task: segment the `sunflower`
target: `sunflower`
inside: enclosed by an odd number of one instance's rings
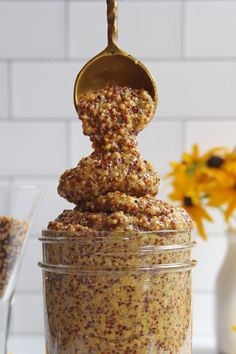
[[[218,207],[225,206],[224,214],[227,223],[233,214],[236,209],[236,167],[235,171],[231,170],[232,172],[230,173],[224,170],[218,171],[218,173],[214,175],[214,182],[209,190],[209,197],[208,204],[209,206]]]
[[[201,156],[200,154],[198,145],[194,144],[192,148],[192,152],[190,153],[184,152],[182,155],[182,162],[171,162],[172,171],[166,176],[169,177],[174,176],[180,172],[184,172],[189,175],[193,176],[197,179],[199,183],[208,182],[208,175],[204,170],[211,169],[219,169],[225,161],[225,155],[227,151],[224,147],[217,147],[210,150]]]
[[[226,155],[224,166],[223,165],[224,170],[235,175],[236,175],[236,148],[234,148],[234,150]]]
[[[183,153],[181,162],[171,162],[172,171],[166,176],[172,178],[173,191],[170,195],[170,199],[177,201],[189,212],[196,224],[200,234],[205,240],[206,236],[203,223],[205,221],[213,221],[206,209],[208,207],[217,207],[224,212],[226,222],[229,223],[236,208],[236,147],[232,152],[223,147],[217,147],[212,149],[201,155],[197,144],[194,144],[191,153]]]
[[[202,160],[199,154],[199,148],[197,144],[194,144],[192,148],[192,152],[190,153],[184,152],[182,155],[182,161],[180,162],[171,162],[172,171],[166,176],[168,177],[173,176],[177,173],[183,171],[188,174],[194,176],[195,171],[198,167],[202,165]]]
[[[214,166],[208,165],[207,168],[203,169],[202,173],[206,175],[208,179],[208,182],[205,187],[206,192],[208,195],[208,205],[212,207],[219,207],[224,208],[224,214],[227,223],[229,220],[236,208],[236,152],[235,148],[232,152],[230,152],[224,148],[222,155],[215,156],[215,163],[218,158],[218,166],[216,163]]]
[[[201,155],[197,144],[194,144],[190,153],[185,152],[183,153],[181,162],[171,162],[172,171],[166,177],[172,177],[173,192],[168,196],[173,200],[180,202],[180,205],[186,209],[192,217],[196,224],[199,234],[206,240],[206,233],[204,227],[204,221],[212,222],[213,221],[209,213],[207,212],[206,207],[208,205],[207,201],[211,192],[215,190],[216,186],[216,176],[218,172],[225,163],[225,157],[228,152],[228,150],[223,147],[217,147],[209,150],[205,154]]]
[[[188,153],[184,152],[182,156],[182,164],[185,164],[188,168],[188,173],[193,173],[200,168],[206,167],[210,167],[216,168],[220,167],[223,163],[224,161],[224,157],[227,150],[223,147],[218,147],[210,149],[210,150],[201,156],[200,153],[199,146],[195,143],[192,148],[192,152]]]

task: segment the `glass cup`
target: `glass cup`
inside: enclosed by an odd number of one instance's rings
[[[194,244],[191,237],[191,231],[177,231],[139,232],[135,234],[112,232],[79,232],[75,233],[44,230],[41,239],[43,250],[43,261],[39,263],[43,271],[45,318],[46,354],[109,354],[113,353],[164,354],[190,354],[192,350],[192,269],[195,263],[191,258],[191,251]]]
[[[23,186],[7,187],[0,187],[0,354],[7,354],[7,342],[9,330],[11,305],[13,297],[18,273],[24,250],[31,225],[39,205],[43,192],[43,188],[38,186]]]

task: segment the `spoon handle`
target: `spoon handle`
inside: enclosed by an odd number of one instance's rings
[[[107,12],[108,32],[108,48],[117,48],[118,34],[118,9],[117,0],[107,0]]]

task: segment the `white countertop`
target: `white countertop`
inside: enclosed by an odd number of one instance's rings
[[[11,336],[9,340],[8,350],[8,354],[43,354],[45,353],[44,344],[44,338],[41,336]],[[193,354],[215,354],[215,350],[209,350],[198,348],[199,349],[193,350]]]

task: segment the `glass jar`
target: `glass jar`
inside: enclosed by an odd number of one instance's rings
[[[46,344],[47,354],[96,354],[127,353],[148,354],[152,353],[167,354],[190,354],[192,350],[192,283],[191,272],[195,263],[191,258],[191,250],[194,244],[191,238],[191,231],[173,231],[141,232],[134,234],[118,232],[86,232],[74,233],[45,230],[42,237],[43,253],[43,261],[39,264],[43,271]]]

